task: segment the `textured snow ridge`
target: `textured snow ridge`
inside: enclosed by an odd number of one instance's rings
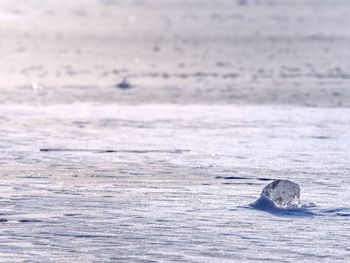
[[[295,208],[300,206],[300,189],[299,185],[295,183],[288,180],[276,180],[264,187],[263,192],[262,190],[261,196],[265,197],[271,200],[277,207],[284,208]]]

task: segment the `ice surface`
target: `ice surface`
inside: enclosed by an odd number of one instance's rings
[[[157,0],[43,1],[27,0],[15,5],[13,0],[0,0],[1,44],[0,148],[1,208],[0,262],[261,262],[346,262],[350,255],[350,188],[349,172],[350,112],[349,15],[350,1],[311,0],[307,1],[246,1],[246,6],[239,6],[230,0]],[[282,175],[303,185],[303,207],[294,209],[277,209],[273,202],[263,196],[253,209],[246,207],[271,179]],[[125,77],[132,87],[126,90],[115,85]],[[315,202],[317,206],[304,208],[304,202]]]
[[[78,258],[82,262],[256,262],[264,260],[271,262],[320,262],[345,262],[350,256],[349,244],[350,232],[350,198],[348,172],[348,164],[350,133],[350,108],[295,108],[266,106],[202,105],[93,105],[80,103],[64,105],[0,105],[1,134],[0,169],[1,186],[0,249],[0,262],[72,262]],[[255,193],[262,190],[270,178],[279,178],[282,174],[303,186],[303,202],[315,202],[317,207],[290,209],[275,209],[264,195],[252,210],[245,205],[256,198]],[[327,135],[332,135],[332,139],[323,139]],[[46,152],[38,149],[52,149]]]
[[[276,180],[264,187],[263,191],[262,191],[261,195],[269,199],[274,202],[275,205],[282,208],[295,208],[299,206],[300,204],[300,189],[299,185],[295,183],[288,180]]]

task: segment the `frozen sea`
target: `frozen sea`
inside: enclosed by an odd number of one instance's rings
[[[68,262],[77,259],[81,262],[243,262],[266,261],[285,262],[308,261],[344,262],[350,256],[350,220],[349,165],[350,109],[259,106],[156,105],[127,106],[76,104],[39,107],[10,105],[0,107],[1,129],[1,220],[1,234],[0,241],[1,261],[26,262]],[[249,204],[255,201],[266,184],[277,178],[289,179],[300,184],[302,202],[308,208],[295,212],[278,213],[253,209]]]
[[[350,3],[343,0],[294,0],[288,1],[266,0],[106,0],[76,1],[34,0],[20,1],[0,0],[0,262],[315,262],[348,262],[350,257],[350,88],[349,39]],[[302,208],[290,210],[278,210],[252,204],[258,199],[263,188],[275,179],[286,179],[300,184]]]

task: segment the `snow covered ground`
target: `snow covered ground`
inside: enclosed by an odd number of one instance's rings
[[[350,255],[350,195],[349,188],[350,120],[349,17],[350,4],[346,1],[204,0],[128,0],[72,1],[38,0],[18,1],[0,0],[0,179],[0,262],[172,262],[321,262],[346,262]],[[300,184],[303,209],[294,211],[259,210],[250,205],[258,199],[263,188],[274,179],[287,179]]]
[[[77,104],[36,107],[17,105],[0,107],[1,128],[1,218],[8,221],[1,223],[1,261],[42,261],[67,262],[76,259],[86,262],[116,261],[207,262],[258,261],[294,262],[299,260],[341,262],[349,257],[350,219],[349,168],[350,110],[342,109],[265,106],[149,105],[130,106]],[[302,202],[309,208],[298,213],[273,213],[253,209],[248,205],[258,198],[263,187],[274,178],[291,179],[300,185]]]

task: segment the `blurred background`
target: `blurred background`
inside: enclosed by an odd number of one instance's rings
[[[72,1],[36,0],[20,1],[0,0],[0,56],[1,102],[15,103],[19,102],[43,104],[78,102],[144,103],[265,104],[291,104],[311,106],[350,106],[350,92],[347,86],[350,78],[349,65],[349,5],[348,1],[308,0],[281,1],[269,0],[188,0],[184,1],[174,0],[78,0]]]

